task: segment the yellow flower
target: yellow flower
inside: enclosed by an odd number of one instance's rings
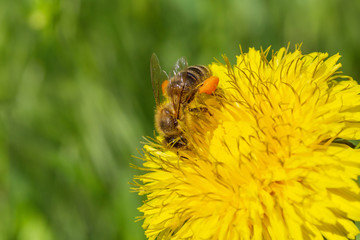
[[[145,234],[150,239],[311,239],[353,239],[360,232],[353,221],[360,221],[360,188],[357,180],[360,173],[360,150],[353,147],[347,140],[360,139],[360,86],[352,78],[338,75],[340,66],[338,54],[328,58],[328,54],[315,52],[304,56],[298,46],[292,54],[283,48],[269,57],[270,47],[265,51],[259,51],[252,48],[238,56],[236,66],[231,66],[225,57],[226,64],[214,63],[210,65],[211,72],[221,80],[215,95],[198,94],[192,104],[192,108],[206,109],[206,111],[189,111],[186,121],[181,123],[189,147],[176,149],[167,147],[162,144],[149,142],[144,148],[144,164],[141,169],[148,172],[143,175],[135,177],[138,193],[148,198],[139,209],[143,214]]]

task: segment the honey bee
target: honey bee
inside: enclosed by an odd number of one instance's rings
[[[219,81],[218,77],[212,76],[210,69],[202,65],[189,66],[185,58],[183,57],[178,59],[169,77],[161,68],[157,57],[154,53],[151,58],[150,65],[151,79],[153,91],[156,103],[155,126],[158,132],[163,135],[165,144],[170,147],[179,148],[187,145],[187,141],[183,134],[183,130],[178,122],[184,122],[185,117],[188,112],[186,108],[188,104],[192,101],[198,93],[212,94],[216,89]],[[165,101],[160,102],[160,89],[161,87]],[[162,83],[160,88],[160,82]]]

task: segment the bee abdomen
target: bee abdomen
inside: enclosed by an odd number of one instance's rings
[[[194,65],[196,66],[191,66],[186,69],[186,70],[188,73],[188,75],[191,75],[194,80],[198,83],[202,82],[203,81],[211,76],[211,74],[210,70],[206,67],[202,65]]]

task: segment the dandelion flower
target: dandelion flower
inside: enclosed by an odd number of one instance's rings
[[[189,147],[176,149],[151,141],[144,146],[143,165],[144,175],[134,177],[137,192],[147,198],[139,209],[143,214],[142,218],[146,236],[150,239],[305,239],[354,239],[359,232],[354,222],[360,220],[360,188],[357,180],[360,173],[360,151],[347,141],[360,139],[360,86],[352,78],[339,75],[339,54],[330,57],[325,53],[302,54],[299,46],[292,53],[285,48],[270,54],[270,48],[264,51],[250,48],[248,53],[241,53],[233,67],[225,56],[225,64],[214,63],[209,66],[213,75],[220,78],[219,85],[214,95],[197,94],[193,102],[193,108],[207,109],[207,111],[189,112],[187,120],[181,124]]]

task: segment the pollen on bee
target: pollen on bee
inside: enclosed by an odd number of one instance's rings
[[[199,93],[202,93],[211,94],[215,91],[217,87],[219,82],[219,78],[215,76],[211,76],[205,80],[203,84],[199,89]]]
[[[161,86],[163,95],[166,95],[166,89],[169,83],[168,79],[167,81],[166,79],[162,84]]]

